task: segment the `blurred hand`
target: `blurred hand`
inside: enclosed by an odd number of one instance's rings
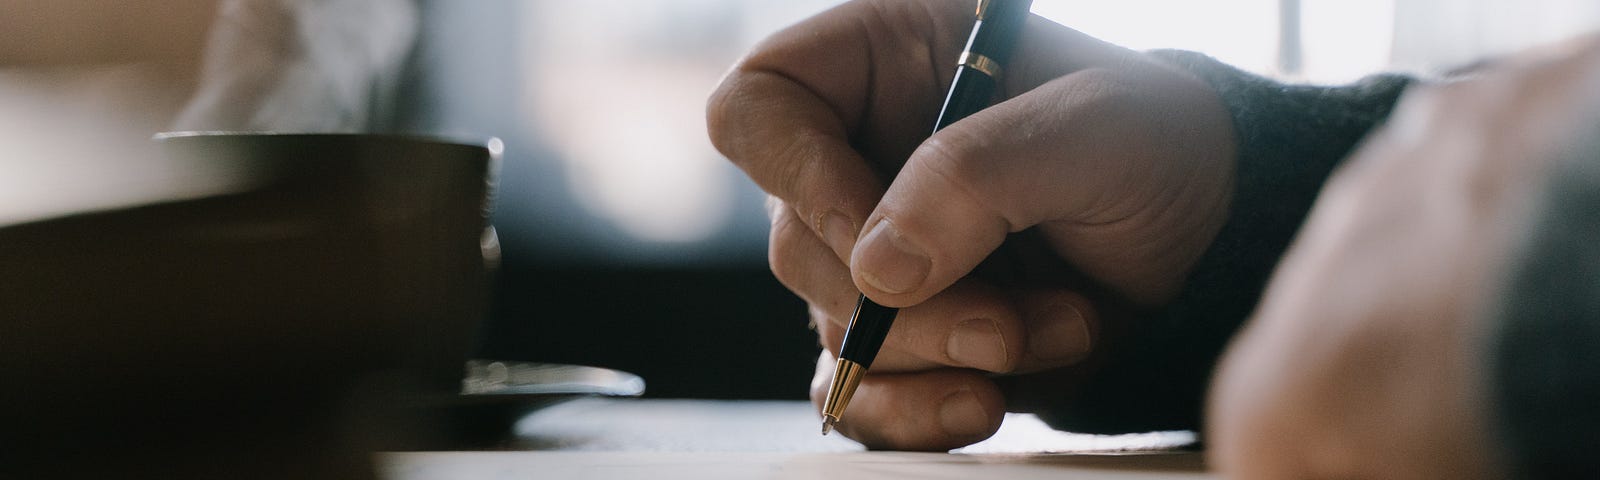
[[[1482,316],[1492,306],[1510,257],[1557,148],[1570,142],[1574,127],[1596,103],[1600,76],[1600,42],[1589,40],[1527,55],[1468,81],[1409,91],[1386,127],[1374,136],[1328,185],[1291,252],[1282,263],[1252,323],[1231,348],[1213,386],[1209,416],[1213,463],[1238,479],[1464,479],[1497,477],[1493,443],[1488,441]]]
[[[892,333],[840,425],[841,432],[874,448],[949,449],[985,439],[997,429],[1004,410],[1018,407],[988,374],[1036,372],[1074,366],[1103,348],[1107,311],[1156,307],[1170,300],[1224,222],[1233,186],[1234,134],[1225,108],[1208,86],[1188,74],[1036,17],[1028,19],[1012,62],[1004,72],[998,104],[928,137],[973,20],[971,1],[860,0],[837,7],[773,35],[734,67],[708,102],[708,122],[713,144],[773,196],[770,262],[776,277],[807,302],[825,348],[811,394],[819,404],[858,291],[884,305],[902,308]],[[1000,279],[971,273],[1015,233],[1026,231],[1030,244],[1017,245],[1029,268],[1051,267],[1046,272]],[[1053,384],[1024,386],[1030,390],[1071,388]]]

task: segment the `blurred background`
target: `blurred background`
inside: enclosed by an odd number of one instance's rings
[[[767,272],[764,195],[712,149],[704,131],[703,102],[723,71],[757,40],[830,5],[835,1],[627,0],[584,2],[473,0],[216,1],[0,0],[0,225],[220,191],[228,180],[203,164],[177,164],[150,151],[149,134],[173,128],[396,132],[502,138],[506,146],[494,218],[504,253],[492,315],[479,332],[478,357],[586,364],[630,370],[647,379],[649,397],[803,398],[818,349],[802,305]],[[1589,0],[1036,0],[1035,13],[1132,49],[1181,48],[1202,51],[1253,72],[1295,82],[1338,83],[1392,68],[1427,75],[1482,58],[1592,30],[1600,19],[1600,3]]]

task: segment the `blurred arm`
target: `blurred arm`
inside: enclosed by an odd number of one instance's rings
[[[119,63],[155,63],[174,66],[190,66],[195,65],[217,7],[216,0],[174,0],[158,2],[128,2],[113,0],[0,0],[0,30],[5,40],[0,42],[0,68]]]

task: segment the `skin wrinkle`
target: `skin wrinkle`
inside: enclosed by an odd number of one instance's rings
[[[1079,103],[1071,100],[1078,97],[1075,90],[1067,90],[1067,94],[1057,93],[1050,93],[1050,98],[1054,98],[1057,107],[1053,109],[1025,109],[1016,102],[1006,102],[995,108],[995,115],[1012,115],[1020,108],[1022,113],[1033,116],[1020,123],[1024,136],[1038,136],[1038,130],[1050,130],[1054,135],[1054,128],[1044,125],[1073,125],[1075,117],[1039,117],[1045,112],[1058,112]],[[1013,204],[1014,208],[996,208],[990,205],[993,211],[1004,211],[1014,215],[1005,219],[1011,225],[1007,232],[1018,232],[1020,226],[1030,226],[1041,222],[1058,220],[1039,213],[1033,213],[1025,218],[1014,218],[1015,211],[1031,211],[1035,209]],[[1036,192],[1046,192],[1060,186],[1053,183],[1047,173],[1031,177],[1037,182],[1028,188]],[[1087,163],[1073,158],[1047,157],[1045,158],[1025,158],[1033,163],[1076,163],[1081,166]],[[990,170],[975,167],[962,172],[974,178],[991,178]],[[1009,130],[1001,134],[996,134],[985,138],[1006,138],[1012,144],[1022,144],[1023,139],[1016,139],[1016,130]],[[1067,210],[1084,211],[1093,211],[1093,205],[1106,205],[1107,202],[1085,202],[1078,200],[1084,208],[1067,208]],[[1095,198],[1103,198],[1108,189],[1100,189]],[[1084,224],[1094,224],[1094,222],[1073,219]],[[1105,222],[1121,221],[1119,219],[1111,219]],[[1055,82],[1068,82],[1058,78]],[[1033,95],[1045,94],[1041,91]]]
[[[983,211],[996,213],[1004,232],[1012,233],[1019,231],[1018,225],[1024,225],[1008,217],[1009,213],[998,209],[982,195],[978,195],[973,186],[958,179],[966,177],[955,174],[948,170],[956,164],[967,163],[959,159],[972,157],[956,150],[962,147],[952,147],[952,145],[961,145],[969,142],[957,142],[962,138],[948,138],[953,136],[964,135],[962,130],[954,130],[940,137],[928,139],[919,150],[927,153],[916,156],[924,159],[919,162],[923,169],[953,187],[955,191],[966,198],[968,204],[979,207]]]
[[[853,117],[844,115],[845,109],[841,106],[829,101],[825,96],[821,95],[815,87],[801,80],[799,76],[784,71],[780,68],[762,67],[759,59],[752,58],[748,60],[746,74],[753,75],[768,75],[776,77],[794,86],[800,87],[808,94],[810,99],[827,106],[834,113],[830,120],[846,119]],[[845,138],[845,134],[851,129],[842,122],[834,122],[840,129],[840,139]],[[758,96],[751,98],[759,100]]]
[[[742,169],[750,170],[757,158],[737,154],[762,150],[752,146],[766,143],[767,135],[748,135],[751,131],[743,127],[749,123],[745,118],[762,116],[751,112],[777,111],[782,109],[782,98],[766,98],[757,94],[764,90],[756,86],[759,82],[772,81],[782,85],[799,85],[789,79],[771,72],[761,71],[743,72],[728,86],[719,89],[708,106],[708,125],[713,146]],[[734,108],[735,104],[747,108]]]
[[[1200,228],[1195,228],[1207,240],[1197,251],[1187,252],[1192,256],[1183,269],[1185,273],[1178,278],[1180,283],[1185,281],[1208,246],[1214,243],[1215,239],[1231,217],[1231,210],[1236,183],[1236,176],[1228,175],[1223,178],[1222,184],[1218,187],[1224,194],[1216,197],[1210,209],[1223,212],[1223,217],[1218,221]],[[1203,218],[1194,215],[1190,220],[1199,223],[1205,223]],[[1185,183],[1185,188],[1199,188],[1199,186]]]
[[[792,250],[788,247],[790,235],[786,233],[794,227],[791,215],[779,213],[773,222],[770,236],[769,259],[769,268],[777,279],[787,288],[798,295],[805,297],[804,290],[798,289],[799,285],[794,281],[794,275],[789,269],[789,263],[782,261],[778,256],[783,252]],[[805,298],[809,303],[813,299]]]
[[[737,165],[737,161],[727,154],[731,150],[729,142],[736,142],[741,137],[728,135],[732,130],[725,126],[729,124],[726,119],[728,115],[727,111],[732,98],[738,95],[737,88],[745,83],[743,76],[738,74],[736,65],[724,73],[718,88],[714,90],[707,103],[706,110],[708,138],[715,149]]]
[[[804,229],[796,215],[791,210],[783,214],[784,218],[774,224],[769,257],[769,265],[780,282],[811,305],[827,305],[832,311],[841,312],[854,306],[844,304],[854,299],[844,296],[826,295],[834,302],[826,302],[807,292],[828,292],[828,290],[813,286],[804,275],[803,263],[784,261],[776,256],[783,252],[806,251],[804,246],[793,244],[797,242],[820,242],[810,232]],[[840,264],[840,270],[844,270],[842,275],[830,284],[841,285],[836,289],[854,291],[848,271]],[[826,249],[825,245],[812,243],[813,249]],[[829,319],[843,320],[834,315],[828,315]],[[790,271],[791,268],[799,268],[799,272]]]
[[[994,108],[997,114],[1023,114],[1030,115],[1005,133],[1006,142],[1013,144],[1032,144],[1032,140],[1045,136],[1046,141],[1054,135],[1054,126],[1065,121],[1061,118],[1045,115],[1052,109],[1025,109],[1017,104],[1025,99],[1018,99],[1018,102],[1007,101]],[[1050,192],[1060,186],[1047,173],[1025,179],[1032,179],[1033,183],[1023,189],[1029,192]],[[1016,232],[1017,224],[1035,224],[1049,220],[1045,218],[1031,218],[1029,219],[1008,219],[1013,225],[1008,232]],[[1034,163],[1048,163],[1061,162],[1062,158],[1053,157],[1049,158],[1028,158]],[[1025,93],[1029,96],[1041,96],[1045,91],[1038,93]],[[1050,94],[1051,98],[1061,99],[1061,94]]]
[[[792,194],[802,192],[805,186],[813,185],[812,180],[819,177],[817,170],[823,167],[823,162],[800,160],[820,157],[820,144],[816,139],[823,136],[812,134],[803,129],[793,134],[781,149],[781,153],[777,157],[792,160],[777,163],[776,168],[783,172],[775,177],[780,184],[777,189],[781,192],[790,192],[794,199],[787,203],[798,212],[814,212],[818,206],[805,204],[808,199],[801,195]]]
[[[784,219],[779,223],[774,225],[773,246],[769,251],[769,255],[776,255],[780,252],[792,251],[795,249],[789,245],[797,239],[802,240],[811,234],[797,222],[798,218],[793,215],[784,215]],[[788,288],[810,304],[821,304],[818,300],[811,295],[798,292],[807,292],[816,291],[804,282],[805,277],[798,272],[790,271],[794,262],[770,261],[770,268],[778,280]]]
[[[829,292],[823,288],[813,288],[812,279],[805,276],[806,269],[801,267],[799,272],[792,271],[797,263],[784,260],[784,252],[805,251],[805,245],[795,245],[811,242],[809,246],[825,255],[832,252],[808,231],[800,228],[799,218],[793,210],[776,201],[778,210],[775,214],[783,217],[774,219],[768,254],[769,267],[780,282],[811,305],[825,305],[836,312],[849,308],[845,296],[826,295],[833,301],[825,302],[808,292]],[[837,264],[840,274],[828,284],[845,286],[852,285],[848,270],[841,264]],[[854,287],[838,287],[852,293]],[[831,258],[831,254],[822,258]]]
[[[1205,210],[1227,212],[1231,202],[1235,177],[1229,175],[1222,178],[1222,185],[1202,185],[1197,182],[1178,182],[1176,186],[1179,191],[1166,195],[1170,200],[1161,208],[1150,210],[1154,215],[1167,215],[1179,210],[1173,207],[1183,198],[1191,197],[1195,189],[1223,192],[1223,195],[1209,196],[1200,196],[1200,198],[1212,198],[1214,202]],[[1227,220],[1226,214],[1223,218],[1208,225],[1205,218],[1198,216],[1187,216],[1174,223],[1180,227],[1176,230],[1191,231],[1209,238],[1215,237]],[[1182,252],[1182,254],[1191,256],[1184,270],[1191,268],[1200,255],[1199,251]],[[1154,220],[1151,224],[1161,224],[1162,220]],[[1201,245],[1209,245],[1213,242],[1208,240]],[[1187,218],[1187,223],[1180,221]],[[1189,178],[1194,175],[1184,175]],[[1172,254],[1179,254],[1174,250]]]
[[[1201,187],[1194,182],[1179,182],[1175,191],[1153,192],[1154,198],[1163,199],[1162,204],[1147,208],[1140,212],[1131,212],[1127,217],[1110,221],[1094,223],[1077,222],[1078,225],[1104,225],[1131,220],[1136,224],[1163,224],[1159,219],[1171,211],[1175,211],[1173,207],[1195,189]],[[1183,265],[1183,271],[1192,268],[1199,255],[1198,252],[1169,249],[1161,249],[1150,256],[1154,258],[1168,260],[1160,264]],[[1215,236],[1221,227],[1220,221],[1215,225],[1205,225],[1202,218],[1194,217],[1188,221],[1181,218],[1175,223],[1179,230],[1195,232],[1207,236]],[[1118,105],[1130,100],[1119,94],[1102,94],[1103,97],[1113,97],[1109,104]],[[1159,238],[1141,236],[1150,240],[1144,243],[1147,250],[1161,247]],[[1146,222],[1137,221],[1136,217],[1153,215],[1158,219]],[[1228,203],[1232,195],[1225,195],[1213,202]],[[1156,128],[1169,128],[1173,131],[1178,131],[1178,127],[1159,123]],[[1162,285],[1157,291],[1164,291],[1170,289],[1170,285]],[[1113,88],[1107,88],[1103,91],[1112,92]],[[1180,263],[1172,259],[1184,259]],[[1186,166],[1179,166],[1175,168],[1189,168]],[[1168,138],[1165,136],[1158,136],[1155,138]],[[1226,183],[1231,186],[1231,181]],[[1158,135],[1162,132],[1154,132]],[[1218,206],[1213,203],[1212,207]]]
[[[1123,244],[1124,255],[1130,258],[1147,258],[1156,260],[1145,262],[1129,262],[1121,267],[1124,274],[1133,279],[1140,279],[1140,283],[1146,285],[1146,294],[1155,298],[1132,298],[1145,306],[1153,306],[1161,304],[1177,293],[1177,285],[1182,283],[1185,275],[1170,275],[1172,271],[1187,272],[1199,257],[1198,252],[1168,246],[1163,240],[1172,236],[1190,230],[1185,223],[1178,222],[1168,235],[1139,235],[1132,238],[1143,239],[1143,242],[1130,241]],[[1165,212],[1177,211],[1174,207],[1179,201],[1179,197],[1171,197],[1165,205],[1147,211],[1151,216],[1162,217]],[[1147,266],[1141,269],[1133,267],[1142,263]],[[1197,215],[1191,215],[1187,218],[1197,219]]]
[[[1122,115],[1113,114],[1122,110],[1118,106],[1134,100],[1123,93],[1114,93],[1115,85],[1114,73],[1100,68],[1091,68],[1078,71],[1050,82],[1060,87],[1060,82],[1070,82],[1072,86],[1047,97],[1056,101],[1051,106],[1035,110],[1042,112],[1060,112],[1055,116],[1044,118],[1042,123],[1069,126],[1083,124],[1078,118],[1094,119],[1097,123],[1122,125],[1130,122],[1120,120]],[[1078,212],[1076,218],[1054,219],[1067,221],[1086,226],[1105,225],[1123,222],[1135,213],[1108,214],[1121,203],[1107,199],[1124,199],[1137,196],[1127,184],[1137,184],[1139,178],[1147,178],[1150,172],[1130,172],[1123,175],[1119,185],[1096,189],[1093,198],[1077,200],[1080,205],[1066,209]],[[1099,151],[1087,151],[1080,159],[1056,157],[1057,161],[1063,161],[1083,166],[1093,165],[1098,161],[1105,161]],[[1096,218],[1106,215],[1113,217],[1104,219]],[[1042,181],[1049,176],[1039,176]],[[1047,188],[1055,185],[1040,185]]]

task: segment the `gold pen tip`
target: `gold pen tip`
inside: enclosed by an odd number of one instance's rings
[[[826,436],[832,431],[834,426],[837,421],[834,417],[830,416],[824,416],[822,427],[822,435]]]

